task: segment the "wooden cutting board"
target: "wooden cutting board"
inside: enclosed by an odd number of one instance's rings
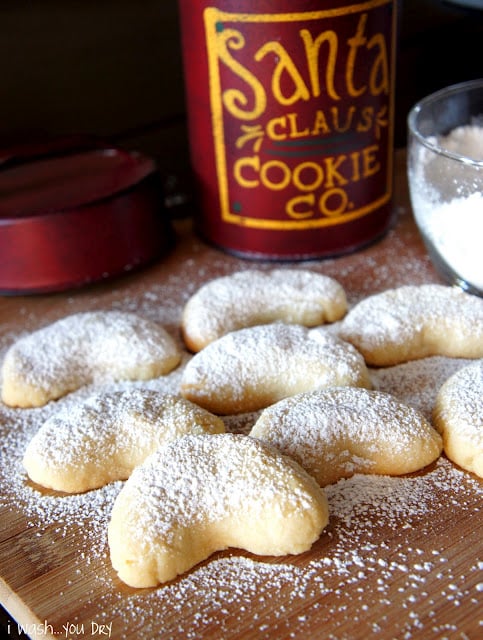
[[[430,468],[406,478],[358,476],[327,488],[331,514],[330,524],[309,552],[295,557],[259,558],[234,548],[217,554],[174,582],[154,589],[134,590],[121,583],[110,565],[105,532],[111,507],[121,483],[80,496],[63,496],[41,491],[27,482],[21,466],[22,452],[29,438],[56,405],[34,410],[0,409],[0,601],[8,612],[7,633],[35,638],[196,639],[287,639],[367,640],[442,639],[475,640],[483,635],[483,548],[482,481],[442,458]],[[113,308],[134,311],[161,322],[175,337],[179,337],[179,315],[184,302],[199,285],[212,277],[251,267],[269,268],[269,263],[249,263],[209,247],[192,234],[190,220],[176,221],[177,243],[175,250],[157,265],[113,282],[57,295],[30,297],[0,298],[0,358],[15,337],[75,311]],[[372,293],[399,285],[441,281],[430,263],[412,219],[407,196],[404,153],[397,152],[396,191],[397,223],[384,239],[353,255],[299,265],[335,277],[345,287],[351,304]],[[421,365],[372,372],[376,384],[428,412],[439,383],[464,362],[433,358]],[[246,433],[254,416],[226,421],[229,429]],[[153,388],[175,390],[179,371],[153,384]],[[82,392],[61,403],[84,397]]]

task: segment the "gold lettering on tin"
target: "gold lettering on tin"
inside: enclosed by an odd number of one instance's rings
[[[315,228],[361,217],[388,201],[392,186],[390,178],[390,136],[383,136],[384,129],[390,134],[391,116],[393,112],[392,79],[394,41],[388,26],[387,7],[394,9],[393,0],[367,0],[359,12],[357,5],[306,13],[282,14],[261,14],[227,13],[211,7],[205,10],[213,129],[222,214],[226,221],[260,228],[287,229]],[[270,215],[249,215],[243,204],[243,190],[274,195],[277,209],[285,214],[272,219]],[[372,179],[382,172],[384,176],[383,192],[377,187],[371,202],[360,200],[353,185]],[[271,24],[291,24],[290,30],[263,29],[264,23]],[[384,7],[386,12],[382,20],[372,18],[371,11]],[[394,26],[394,12],[389,18]],[[362,134],[358,139],[351,134]]]
[[[269,87],[274,100],[281,106],[289,106],[321,96],[323,90],[333,101],[341,101],[342,95],[336,89],[336,68],[338,61],[345,59],[345,95],[355,98],[369,91],[371,95],[388,94],[390,89],[387,44],[383,33],[377,33],[368,40],[365,34],[367,19],[367,12],[360,16],[354,35],[341,45],[338,35],[333,30],[324,30],[315,37],[306,29],[300,29],[299,35],[304,46],[305,55],[303,68],[299,68],[290,53],[280,41],[268,41],[257,49],[253,57],[254,62],[261,63],[270,53],[273,57],[274,64],[268,88],[256,76],[256,64],[251,70],[239,62],[233,54],[247,46],[242,32],[235,29],[223,29],[217,35],[215,44],[217,58],[245,84],[247,90],[229,88],[222,91],[222,100],[225,107],[232,116],[241,120],[251,120],[260,117],[264,112],[268,104],[267,91]],[[363,51],[374,51],[372,63],[367,70],[367,83],[356,86],[354,78],[361,65],[367,64],[367,57],[360,61]],[[291,91],[287,90],[287,83],[283,84],[283,77],[290,79]],[[308,79],[308,84],[304,79],[305,75]]]
[[[271,81],[271,87],[273,96],[280,105],[286,106],[290,106],[302,100],[306,101],[310,99],[310,92],[290,55],[283,46],[278,42],[268,42],[257,51],[254,58],[259,63],[268,53],[272,53],[276,62]],[[289,95],[284,95],[282,88],[282,79],[284,74],[288,75],[292,82],[293,86],[293,92]]]
[[[308,30],[302,28],[300,35],[304,43],[312,93],[313,97],[319,97],[321,94],[320,80],[319,57],[321,46],[326,42],[328,45],[328,51],[325,78],[325,83],[326,91],[329,97],[334,100],[340,100],[340,96],[337,93],[334,85],[335,71],[338,49],[338,38],[336,33],[331,30],[324,31],[314,40]]]
[[[236,118],[242,120],[252,120],[262,115],[266,107],[266,96],[264,88],[261,82],[231,55],[229,49],[236,50],[243,48],[245,45],[245,40],[242,34],[234,29],[223,29],[217,36],[215,43],[217,56],[228,67],[251,89],[253,96],[253,106],[251,110],[247,109],[249,101],[244,92],[239,89],[228,89],[223,92],[222,99],[226,109]]]

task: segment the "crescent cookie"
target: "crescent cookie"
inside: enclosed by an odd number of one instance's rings
[[[443,356],[465,358],[483,358],[483,300],[454,287],[434,284],[416,286],[405,286],[373,295],[363,300],[350,310],[340,324],[339,333],[341,338],[350,342],[362,353],[369,365],[387,366],[430,356]]]
[[[202,286],[188,301],[184,308],[182,316],[182,332],[185,343],[189,349],[195,352],[201,350],[213,341],[232,331],[246,327],[280,321],[308,326],[316,326],[341,319],[347,311],[347,303],[345,291],[339,283],[330,277],[306,270],[290,269],[286,268],[268,271],[252,270],[240,271],[227,276],[217,278]]]
[[[416,471],[430,464],[440,456],[442,449],[441,437],[420,412],[398,401],[387,393],[359,388],[342,387],[309,392],[285,399],[265,409],[251,430],[250,435],[269,443],[295,460],[323,486],[335,483],[340,479],[350,477],[356,473],[390,475],[401,475]]]
[[[222,420],[190,402],[178,397],[145,389],[132,389],[93,396],[86,401],[60,411],[46,420],[26,448],[23,463],[30,478],[42,486],[64,492],[75,493],[101,487],[113,481],[127,479],[134,468],[161,445],[187,434],[224,433],[224,424]]]
[[[483,359],[464,367],[454,374],[443,384],[438,393],[433,413],[434,426],[442,433],[444,450],[448,458],[464,469],[470,471],[483,478]]]
[[[172,337],[161,327],[155,323],[134,314],[117,311],[94,311],[67,316],[18,340],[7,352],[2,366],[2,400],[7,405],[21,407],[37,407],[59,398],[81,387],[92,383],[122,380],[143,380],[157,377],[167,373],[176,367],[181,359],[181,352]]]
[[[133,587],[150,587],[170,580],[191,568],[217,551],[231,547],[242,548],[254,554],[278,556],[305,552],[317,540],[328,521],[327,499],[322,489],[298,464],[267,445],[246,436],[225,433],[211,436],[186,436],[160,448],[135,469],[116,499],[108,528],[108,539],[111,561],[121,580]]]
[[[238,330],[223,336],[192,357],[183,371],[180,390],[181,395],[216,414],[230,415],[259,410],[285,397],[308,390],[330,386],[370,386],[369,376],[364,360],[354,347],[326,332],[295,325],[272,323]]]

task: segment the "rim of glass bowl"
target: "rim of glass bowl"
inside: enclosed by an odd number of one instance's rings
[[[441,155],[478,168],[483,168],[483,160],[476,160],[467,156],[453,152],[433,143],[420,133],[416,125],[416,120],[422,108],[431,103],[445,96],[449,96],[467,90],[479,88],[483,91],[483,78],[451,85],[428,95],[417,102],[411,109],[408,116],[408,127],[411,134],[424,146],[432,151]],[[483,120],[483,112],[481,115]]]

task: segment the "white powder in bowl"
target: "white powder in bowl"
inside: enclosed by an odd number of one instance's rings
[[[483,291],[483,252],[482,248],[483,228],[483,193],[475,193],[468,197],[456,198],[449,202],[427,207],[417,215],[423,232],[429,239],[436,250],[453,270],[457,274],[465,281]]]
[[[479,291],[483,291],[483,253],[481,243],[483,236],[483,168],[458,163],[443,156],[437,156],[431,151],[422,147],[417,150],[409,170],[412,201],[415,217],[431,254],[441,257],[446,265],[440,265],[444,271],[450,270],[459,278]],[[483,160],[483,126],[469,126],[455,128],[449,135],[441,139],[432,141],[447,150],[475,160]]]
[[[483,160],[483,126],[475,125],[467,125],[454,128],[449,135],[442,137],[439,141],[439,145],[446,150],[453,152],[471,159],[479,161]]]

